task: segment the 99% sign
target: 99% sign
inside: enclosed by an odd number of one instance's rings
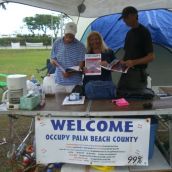
[[[141,156],[129,156],[128,159],[128,164],[131,165],[133,164],[136,165],[142,164],[142,161],[143,157]]]

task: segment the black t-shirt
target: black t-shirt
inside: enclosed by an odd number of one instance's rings
[[[83,82],[84,85],[90,81],[100,80],[103,81],[111,81],[112,79],[111,75],[111,71],[107,70],[102,68],[101,75],[90,75],[92,76],[87,75],[87,77],[85,74]],[[106,62],[110,63],[116,58],[113,51],[110,49],[106,50],[105,52],[101,53],[101,61],[108,61]]]
[[[124,60],[132,60],[142,58],[148,54],[149,53],[153,52],[153,48],[152,41],[150,33],[147,28],[146,29],[143,25],[139,24],[140,25],[136,28],[133,28],[127,33],[125,41],[124,49],[125,51]],[[146,65],[137,65],[136,68],[145,68],[148,66]]]

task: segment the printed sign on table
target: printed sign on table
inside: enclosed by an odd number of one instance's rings
[[[105,118],[74,118],[52,117],[36,117],[35,121],[36,137],[36,153],[37,163],[42,164],[52,163],[59,162],[79,164],[94,165],[105,165],[114,166],[133,165],[144,166],[148,165],[149,136],[150,134],[150,119],[132,119],[128,118],[124,119]]]

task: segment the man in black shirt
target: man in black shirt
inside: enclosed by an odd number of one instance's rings
[[[153,61],[155,57],[154,57],[152,41],[150,33],[147,28],[146,28],[141,24],[138,21],[138,13],[137,9],[131,6],[124,8],[122,12],[122,16],[118,19],[122,18],[125,23],[131,28],[128,32],[125,39],[124,49],[125,51],[124,57],[121,63],[126,65],[126,66],[130,67],[127,73],[126,74],[124,73],[122,74],[118,84],[118,92],[120,93],[121,90],[136,90],[145,89],[147,86],[147,76],[146,69],[149,62]]]

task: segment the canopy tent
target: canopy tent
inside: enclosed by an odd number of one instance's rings
[[[172,0],[145,0],[147,1],[139,0],[0,0],[0,3],[10,2],[14,2],[28,5],[38,7],[55,11],[62,12],[68,15],[74,16],[78,16],[90,18],[98,17],[110,14],[116,13],[120,13],[124,7],[129,6],[135,6],[138,10],[157,9],[161,8],[168,9],[172,8]]]
[[[172,11],[166,10],[151,10],[147,11],[140,11],[139,14],[139,22],[141,23],[148,28],[151,33],[152,37],[154,43],[162,45],[167,47],[171,47],[172,49],[172,31],[171,33],[172,27]],[[100,32],[104,39],[107,45],[114,50],[116,50],[123,47],[124,43],[125,36],[127,32],[129,29],[126,25],[122,20],[118,21],[118,19],[120,15],[118,14],[114,14],[112,15],[104,16],[97,19],[91,23],[85,32],[81,40],[83,42],[85,42],[85,40],[89,32],[93,31],[97,31]]]
[[[78,31],[79,31],[76,36],[77,38],[81,38],[83,32],[87,26],[87,22],[89,24],[90,21],[94,21],[92,19],[95,18],[106,15],[117,13],[121,13],[122,9],[127,6],[135,6],[138,10],[159,9],[171,9],[172,7],[172,0],[145,0],[147,1],[139,0],[0,0],[0,4],[5,3],[11,2],[23,4],[37,7],[54,11],[56,11],[64,13],[70,16],[76,16],[87,18],[93,18],[89,20],[88,19],[85,23],[85,20],[80,18],[78,25],[79,27]],[[77,18],[75,17],[75,21],[77,21]]]
[[[127,6],[135,6],[138,10],[159,9],[171,9],[172,7],[172,0],[145,0],[147,1],[139,0],[0,0],[0,4],[11,2],[23,4],[37,7],[54,11],[56,11],[64,13],[70,16],[76,16],[88,18],[95,18],[106,15],[117,13],[121,13],[122,9]],[[83,31],[86,27],[86,23],[88,23],[89,25],[89,20],[86,22],[82,20],[84,19],[80,19],[80,21],[79,25],[81,25],[82,26],[78,29],[79,31],[76,36],[79,38],[82,36]],[[77,21],[76,17],[74,21]]]
[[[24,4],[28,5],[42,8],[56,11],[65,13],[71,16],[77,16],[91,18],[95,18],[106,15],[110,14],[114,14],[107,17],[110,19],[99,19],[90,26],[93,27],[89,30],[97,30],[101,32],[105,40],[112,49],[120,48],[123,44],[123,40],[127,29],[122,21],[117,22],[117,18],[118,18],[120,14],[115,14],[113,13],[121,13],[122,9],[127,6],[135,6],[138,10],[158,9],[158,8],[171,9],[172,7],[172,0],[151,0],[147,1],[139,0],[69,0],[13,0],[0,0],[0,3],[12,2]],[[170,31],[172,27],[171,23],[172,19],[172,15],[166,12],[156,13],[155,10],[145,11],[139,12],[141,22],[149,28],[152,34],[154,42],[160,43],[168,46],[172,47],[171,35]],[[108,43],[113,41],[119,43],[119,45],[112,45]],[[108,25],[104,25],[104,20],[108,21]],[[107,31],[103,31],[102,27],[106,28]],[[113,29],[114,34],[110,34]],[[84,25],[77,29],[80,30]],[[114,32],[120,30],[120,35],[119,32]],[[116,37],[112,36],[116,34]],[[120,36],[123,34],[123,37]],[[115,41],[112,39],[116,39]]]

